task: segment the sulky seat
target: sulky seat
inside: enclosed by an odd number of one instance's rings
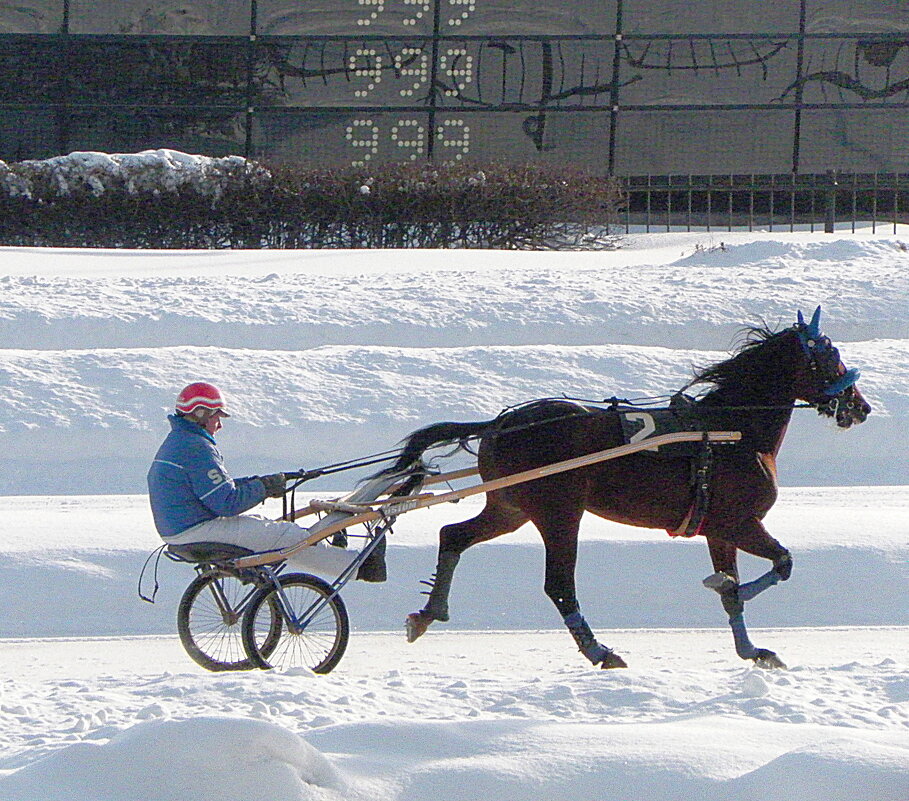
[[[181,561],[197,563],[202,562],[219,562],[250,555],[254,552],[247,548],[230,544],[215,542],[198,542],[183,544],[168,544],[166,550],[167,556],[177,561]]]

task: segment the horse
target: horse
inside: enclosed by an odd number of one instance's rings
[[[857,387],[858,370],[845,368],[837,348],[820,331],[820,306],[807,324],[800,310],[795,325],[776,332],[764,326],[746,326],[743,341],[730,358],[697,371],[683,390],[699,386],[697,397],[678,392],[670,406],[681,406],[695,429],[739,431],[742,437],[735,445],[702,446],[694,452],[646,451],[489,491],[482,511],[474,518],[440,529],[437,565],[425,607],[406,618],[407,639],[413,643],[435,621],[449,621],[448,599],[455,569],[465,549],[513,531],[529,521],[539,530],[545,549],[545,593],[554,604],[581,653],[594,665],[604,669],[628,667],[622,656],[598,642],[582,613],[574,588],[579,526],[585,511],[619,523],[666,530],[670,533],[705,537],[715,573],[703,583],[718,592],[728,618],[738,656],[765,668],[786,667],[774,652],[751,644],[744,622],[744,602],[792,574],[792,554],[768,533],[761,521],[777,498],[776,460],[793,410],[799,400],[846,429],[865,420],[872,410]],[[423,453],[432,447],[478,439],[477,464],[483,482],[625,444],[622,416],[628,408],[562,399],[542,399],[506,410],[493,419],[476,422],[440,422],[415,431],[405,439],[399,456],[387,472],[425,469]],[[736,558],[739,550],[771,561],[771,570],[751,583],[740,584]]]

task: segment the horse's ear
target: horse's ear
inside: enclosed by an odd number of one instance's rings
[[[812,319],[809,325],[809,330],[814,338],[820,337],[820,323],[821,307],[819,304],[812,317]]]
[[[805,328],[805,336],[809,339],[818,339],[820,336],[820,324],[821,306],[819,305],[814,312],[810,322],[806,325],[802,312],[799,309],[797,316],[798,325]]]

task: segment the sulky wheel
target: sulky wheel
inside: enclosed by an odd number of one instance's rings
[[[336,666],[344,654],[349,638],[349,618],[343,601],[324,580],[308,574],[295,573],[279,577],[281,592],[271,586],[260,589],[250,601],[242,623],[243,646],[250,661],[263,669],[305,667],[316,673],[328,673]],[[270,642],[271,621],[277,613],[283,629],[277,644]]]
[[[177,627],[182,644],[191,658],[203,668],[213,671],[251,670],[257,665],[247,657],[242,642],[242,617],[258,586],[242,580],[232,572],[215,569],[200,575],[187,587],[178,606]],[[264,630],[260,637],[263,652],[271,653],[281,635],[281,620],[275,611],[268,621],[261,624]]]

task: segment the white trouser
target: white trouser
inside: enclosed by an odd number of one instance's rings
[[[307,535],[307,529],[288,521],[276,521],[257,515],[240,515],[229,517],[219,517],[196,525],[176,535],[163,538],[169,544],[186,544],[200,542],[217,542],[241,546],[257,552],[272,551],[291,547],[302,541]],[[288,566],[293,569],[313,574],[334,580],[350,563],[358,552],[327,545],[325,540],[305,548],[288,559]]]

